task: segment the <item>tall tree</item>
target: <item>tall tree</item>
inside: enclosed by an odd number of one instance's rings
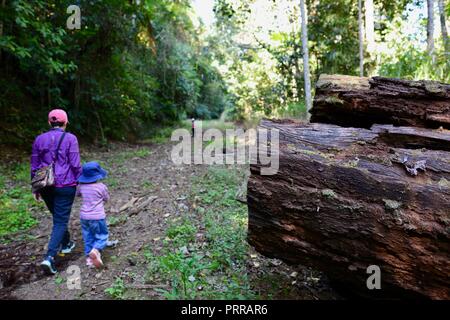
[[[310,74],[309,61],[308,38],[307,23],[307,14],[305,6],[305,0],[300,0],[301,19],[302,31],[302,40],[303,58],[303,62],[305,89],[305,97],[307,112],[311,109],[312,105],[311,90]]]
[[[3,34],[3,21],[4,20],[0,21],[0,38]],[[5,10],[6,4],[6,0],[2,0],[1,5],[2,10]]]
[[[367,47],[367,51],[371,54],[374,52],[375,48],[375,43],[374,22],[374,5],[373,0],[366,0],[364,1],[365,9],[365,27],[366,35]]]
[[[359,66],[360,72],[360,76],[363,77],[364,75],[364,60],[363,41],[363,28],[362,9],[362,0],[358,0],[358,18],[359,48],[359,62],[360,68]]]
[[[450,44],[448,36],[447,28],[446,23],[446,15],[444,3],[444,0],[438,0],[438,4],[439,10],[441,29],[442,37],[444,43],[444,47],[447,54],[449,54],[450,52]]]
[[[427,50],[429,54],[433,60],[434,62],[434,0],[427,0]]]
[[[3,35],[3,29],[4,27],[3,22],[3,18],[0,22],[0,39]],[[6,4],[6,0],[2,0],[1,5],[2,10],[5,10]],[[0,49],[0,63],[2,60],[2,52]]]

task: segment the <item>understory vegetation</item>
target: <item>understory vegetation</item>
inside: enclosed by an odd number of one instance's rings
[[[218,118],[230,104],[222,78],[211,62],[211,52],[201,41],[197,30],[191,21],[189,1],[154,0],[150,1],[86,1],[81,4],[81,30],[70,30],[66,29],[67,9],[71,1],[16,0],[3,2],[0,12],[0,87],[5,89],[0,94],[0,143],[28,145],[36,134],[47,127],[46,115],[53,107],[68,110],[71,131],[91,142],[105,143],[107,139],[134,140],[152,136],[164,128],[189,116],[205,119]]]
[[[148,265],[148,272],[146,281],[150,283],[164,281],[169,282],[169,289],[156,289],[167,299],[252,299],[255,295],[250,286],[246,267],[248,246],[246,240],[247,218],[247,208],[241,203],[235,200],[235,196],[239,185],[243,180],[244,170],[215,167],[208,170],[204,176],[194,178],[192,192],[190,198],[194,209],[189,215],[179,219],[167,229],[162,252],[153,252],[150,244],[145,254]]]
[[[29,187],[29,165],[25,163],[19,163],[8,166],[0,166],[0,242],[5,242],[12,240],[8,236],[12,234],[16,234],[29,229],[37,224],[37,219],[34,213],[43,208],[43,204],[35,201]]]

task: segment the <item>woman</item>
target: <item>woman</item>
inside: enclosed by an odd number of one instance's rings
[[[37,201],[43,199],[47,207],[52,214],[53,218],[53,228],[46,255],[41,264],[43,271],[48,274],[55,274],[57,271],[54,264],[54,259],[58,252],[69,253],[74,249],[75,243],[71,241],[68,226],[72,205],[74,201],[76,190],[77,180],[81,173],[81,167],[78,141],[76,137],[72,134],[65,132],[68,122],[68,118],[66,112],[59,109],[55,109],[50,112],[48,116],[48,122],[52,129],[40,135],[35,139],[32,150],[31,163],[31,177],[33,178],[37,170],[43,166],[47,166],[54,162],[54,186],[41,189],[33,195]],[[56,153],[58,144],[60,144],[57,155]]]

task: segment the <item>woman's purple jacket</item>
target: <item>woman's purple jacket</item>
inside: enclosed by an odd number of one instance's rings
[[[80,160],[79,146],[76,136],[67,132],[60,146],[60,147],[54,169],[55,171],[55,187],[75,186],[82,170]],[[31,159],[31,177],[33,178],[36,171],[40,168],[51,164],[53,160],[59,140],[64,130],[57,128],[53,128],[37,137],[33,143]]]

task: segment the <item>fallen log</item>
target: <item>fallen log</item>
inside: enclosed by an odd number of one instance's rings
[[[261,164],[252,164],[248,186],[247,200],[249,212],[248,240],[261,254],[293,264],[303,264],[322,270],[332,280],[360,294],[399,297],[406,293],[416,294],[435,299],[449,299],[450,249],[450,131],[387,126],[373,126],[371,130],[359,128],[347,128],[325,124],[302,124],[290,121],[275,122],[263,120],[259,128],[278,129],[280,138],[279,169],[275,176],[260,175]],[[378,265],[381,271],[381,290],[368,290],[366,283],[368,277],[367,268],[371,265]]]
[[[430,128],[437,128],[441,127],[450,129],[450,85],[433,81],[414,81],[377,77],[370,78],[338,75],[330,75],[322,74],[317,82],[313,108],[311,112],[311,122],[326,123],[349,127],[358,127],[369,128],[374,124],[391,124],[399,126],[410,126]]]

